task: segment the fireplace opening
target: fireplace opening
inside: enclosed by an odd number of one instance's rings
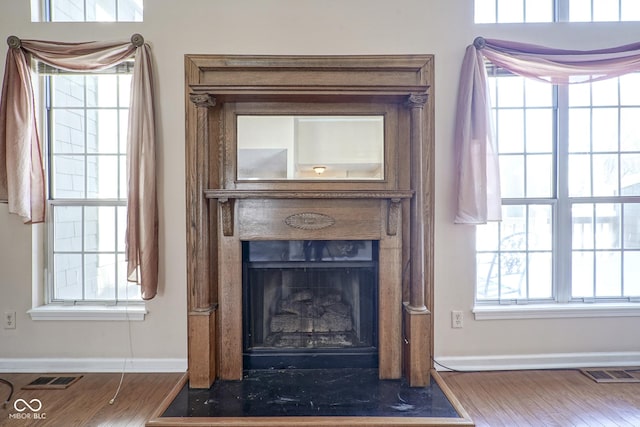
[[[378,241],[305,241],[243,241],[243,356],[245,369],[326,368],[356,367],[375,368],[378,364],[377,322],[378,310],[377,299],[378,289]]]

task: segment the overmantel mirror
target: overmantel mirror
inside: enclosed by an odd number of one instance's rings
[[[292,114],[288,115],[245,114],[236,116],[237,142],[237,177],[239,181],[252,180],[384,180],[384,115],[339,115],[335,114],[315,115]]]
[[[431,55],[371,56],[246,56],[186,55],[186,103],[187,258],[189,378],[191,388],[208,388],[216,379],[241,380],[243,368],[289,366],[291,356],[300,367],[319,360],[337,369],[362,363],[378,369],[380,379],[406,378],[412,386],[428,385],[432,368],[433,206],[434,151],[433,146],[433,59]]]

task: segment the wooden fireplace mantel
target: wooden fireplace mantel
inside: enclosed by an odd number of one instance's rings
[[[242,378],[242,242],[250,240],[375,240],[379,242],[379,376],[388,379],[406,377],[412,386],[429,385],[433,353],[433,324],[434,148],[433,57],[428,55],[292,56],[188,55],[185,60],[187,260],[189,381],[193,388],[207,388],[217,379],[238,380]],[[381,114],[385,116],[384,179],[364,181],[243,181],[236,178],[236,138],[235,117],[239,114],[291,114],[302,108],[306,114]]]

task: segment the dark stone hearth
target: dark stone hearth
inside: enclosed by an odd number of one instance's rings
[[[460,418],[457,413],[435,381],[428,387],[410,388],[404,380],[379,380],[377,369],[312,369],[308,370],[259,370],[245,371],[243,381],[217,381],[209,390],[183,388],[161,417],[234,417],[321,416],[425,417]]]

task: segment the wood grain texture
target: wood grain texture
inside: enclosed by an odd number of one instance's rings
[[[215,99],[216,106],[209,105],[206,115],[187,100],[187,191],[188,245],[187,256],[190,309],[202,308],[203,302],[219,303],[218,334],[219,376],[226,379],[240,379],[242,370],[241,291],[240,240],[306,240],[355,239],[378,240],[397,235],[401,243],[392,257],[398,261],[393,267],[383,263],[385,281],[396,283],[399,289],[382,291],[390,300],[381,305],[384,326],[382,344],[390,343],[388,359],[384,362],[383,375],[395,376],[398,368],[397,341],[402,339],[402,322],[396,318],[397,298],[410,302],[412,311],[432,312],[433,273],[434,115],[432,90],[434,62],[430,55],[300,56],[186,55],[186,90],[202,106]],[[385,173],[383,181],[336,181],[241,181],[236,178],[236,118],[240,114],[380,114],[385,116]],[[421,380],[411,382],[419,386],[429,375],[433,339],[431,320],[409,319],[412,348],[405,370]],[[297,216],[331,217],[331,225],[317,230],[287,226],[286,219]],[[216,198],[223,205],[207,210],[211,206],[201,201]],[[210,267],[199,268],[202,262],[210,262]],[[410,265],[408,281],[403,274]],[[211,186],[201,188],[207,178]],[[389,208],[388,200],[399,200]],[[198,340],[191,333],[189,340]]]
[[[13,382],[15,389],[11,404],[6,408],[0,407],[0,427],[85,427],[89,426],[134,427],[144,426],[146,421],[152,417],[164,398],[181,379],[185,374],[177,373],[125,374],[120,392],[113,404],[109,404],[117,389],[120,379],[120,373],[84,373],[80,380],[65,390],[24,390],[20,388],[43,374],[15,374],[1,373],[0,377]],[[12,406],[16,399],[32,400],[39,399],[42,403],[40,414],[46,414],[46,419],[10,419],[9,415],[16,412]],[[0,391],[3,401],[8,393],[8,388],[0,383]]]
[[[640,384],[599,384],[591,380],[576,370],[546,370],[544,371],[516,371],[460,373],[448,372],[441,373],[444,380],[479,427],[516,426],[532,426],[561,427],[570,426],[599,427],[604,426],[635,427],[640,425]]]

